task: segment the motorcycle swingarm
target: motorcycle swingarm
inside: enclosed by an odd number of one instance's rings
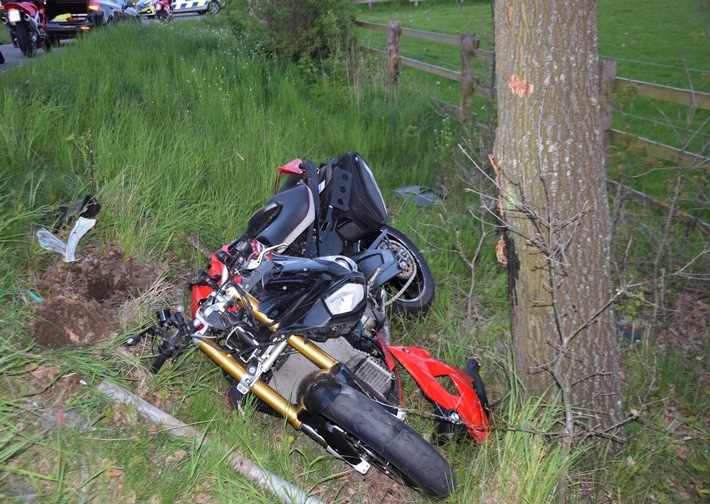
[[[489,422],[483,406],[474,389],[474,378],[459,369],[435,359],[423,349],[403,346],[388,346],[387,348],[396,359],[413,377],[427,398],[439,406],[443,410],[451,412],[449,420],[453,423],[463,423],[478,444],[483,442],[489,431]],[[453,384],[458,395],[448,391],[440,382]]]

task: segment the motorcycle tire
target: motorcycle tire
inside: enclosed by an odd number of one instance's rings
[[[391,226],[385,226],[387,236],[394,247],[402,247],[409,253],[411,260],[416,264],[416,277],[401,295],[391,303],[394,311],[410,316],[426,315],[433,304],[435,292],[435,286],[433,277],[427,262],[412,241],[405,236],[402,232]],[[389,295],[396,295],[407,283],[408,279],[397,277],[389,281],[384,286]],[[370,244],[364,239],[361,248],[366,248]],[[369,243],[376,237],[371,237]]]
[[[15,32],[17,40],[18,45],[23,55],[28,58],[32,58],[35,54],[36,47],[32,41],[29,31],[26,26],[22,25],[17,27],[17,29]]]
[[[430,497],[443,498],[451,494],[455,487],[455,474],[444,457],[415,431],[381,406],[353,388],[346,385],[332,403],[321,414],[339,428],[349,444],[367,462],[385,474],[394,475],[410,486],[418,489]]]

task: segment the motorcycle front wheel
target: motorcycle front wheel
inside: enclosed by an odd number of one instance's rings
[[[381,406],[353,388],[345,386],[341,392],[322,414],[343,432],[340,433],[362,458],[382,472],[394,477],[434,498],[443,498],[451,494],[455,487],[455,474],[444,457],[415,431]]]
[[[391,226],[385,226],[385,230],[390,243],[390,247],[396,252],[400,248],[405,250],[409,256],[407,268],[402,274],[388,281],[384,286],[390,297],[395,296],[395,300],[391,302],[393,309],[411,316],[426,315],[433,304],[435,291],[434,279],[427,263],[421,253],[411,240],[405,236],[402,232]],[[366,248],[375,239],[374,235],[367,240],[363,240],[362,248]],[[410,283],[410,275],[416,275]]]
[[[25,57],[30,58],[35,55],[35,46],[31,39],[30,30],[24,23],[17,25],[15,32],[18,45],[22,53]]]

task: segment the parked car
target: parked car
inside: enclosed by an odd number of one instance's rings
[[[173,0],[172,4],[173,6],[174,14],[181,14],[194,13],[203,14],[207,13],[216,14],[224,7],[224,0]],[[139,15],[151,18],[155,16],[155,10],[153,4],[155,0],[140,0],[135,4]]]
[[[78,34],[99,27],[127,21],[139,21],[138,13],[132,3],[124,0],[46,0],[45,7],[47,18],[47,32],[50,38],[54,39],[73,38]]]
[[[196,13],[203,14],[207,13],[218,14],[223,7],[223,2],[219,0],[173,0],[173,5],[175,14],[186,13]]]

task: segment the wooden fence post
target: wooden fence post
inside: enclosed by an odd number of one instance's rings
[[[473,73],[473,62],[475,55],[475,51],[479,46],[479,41],[474,39],[472,34],[465,34],[461,36],[461,94],[460,113],[463,117],[470,108],[476,85],[476,82]]]
[[[400,21],[391,21],[388,26],[386,47],[387,57],[387,78],[388,82],[392,83],[398,80],[400,73],[400,47],[401,25]]]
[[[616,78],[617,68],[617,62],[612,60],[606,60],[604,61],[599,61],[599,78],[600,90],[599,94],[600,106],[600,119],[599,123],[604,153],[604,163],[605,169],[609,164],[609,151],[611,144],[611,133],[613,125],[613,118],[614,106],[613,102],[614,92],[614,83]]]

